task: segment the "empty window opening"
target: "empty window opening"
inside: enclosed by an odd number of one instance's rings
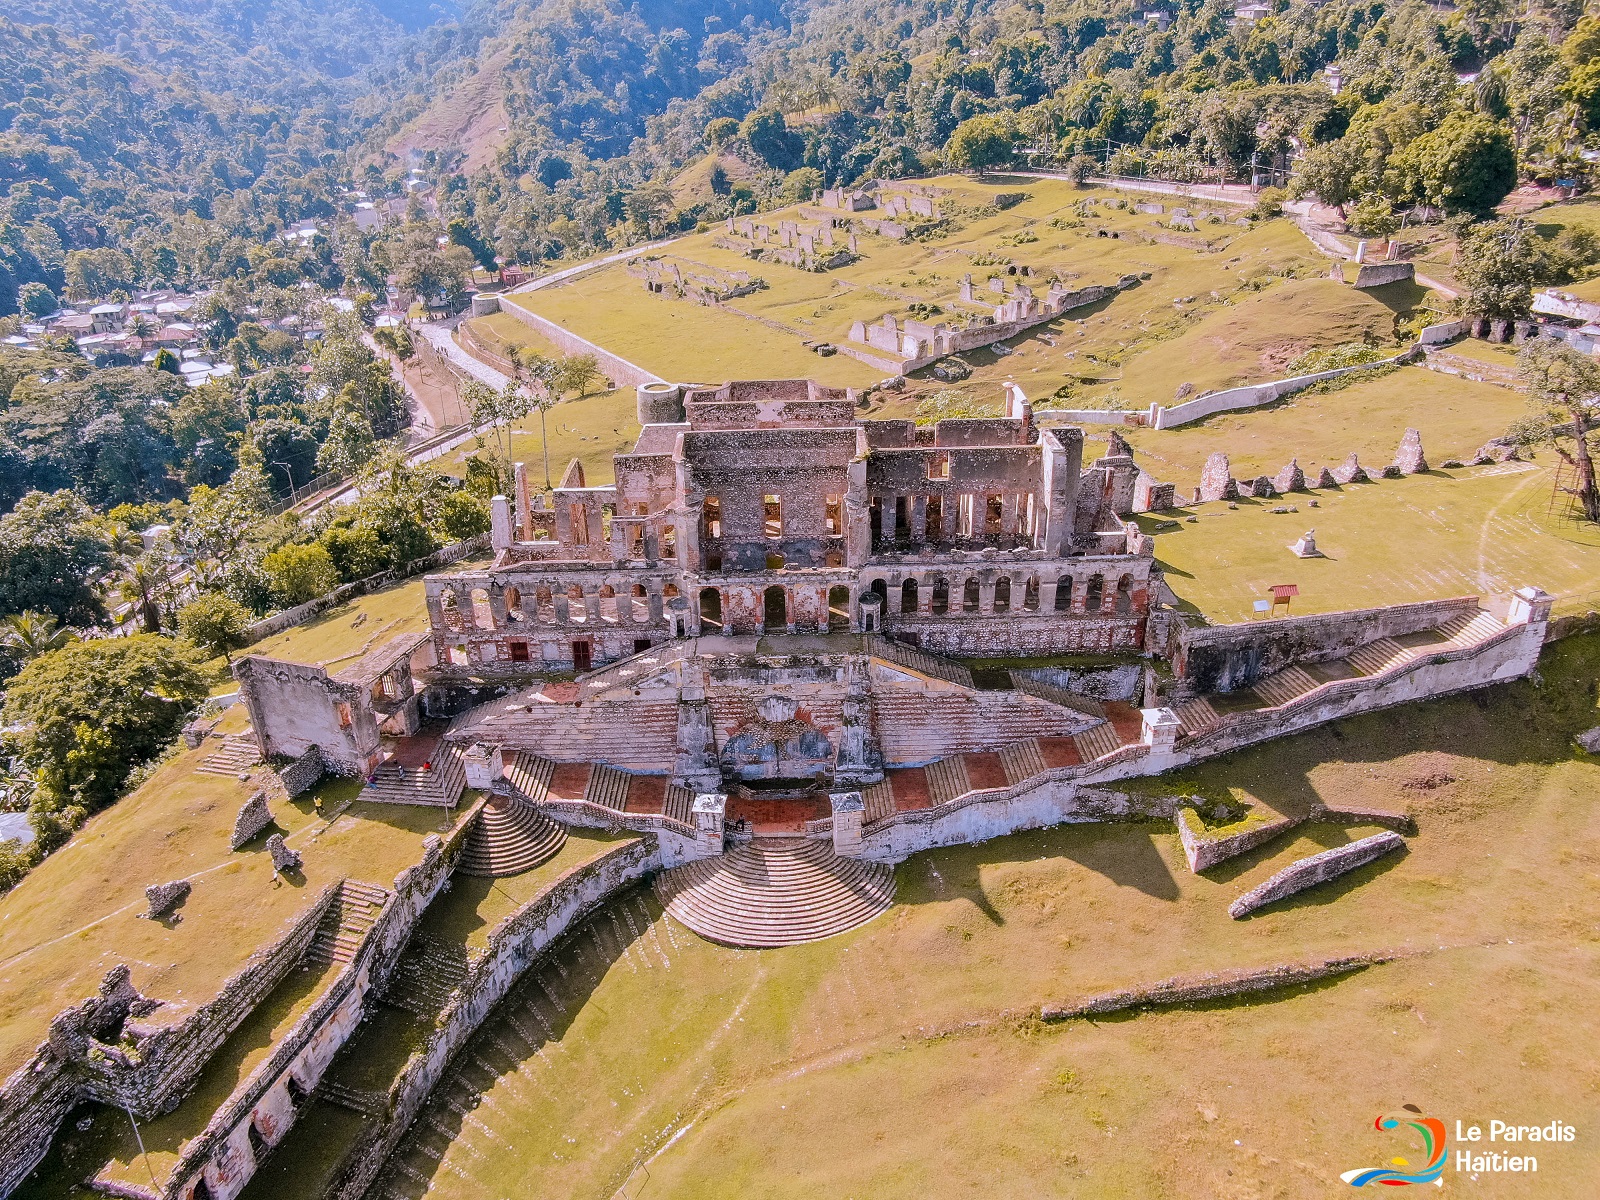
[[[587,515],[585,508],[582,503],[574,502],[569,507],[569,518],[572,542],[579,546],[585,546],[589,544],[589,533]]]
[[[828,611],[827,628],[831,631],[847,631],[850,625],[850,592],[846,586],[833,586],[828,593]]]
[[[706,570],[716,572],[722,569],[723,562],[721,553],[713,551],[706,554]]]
[[[970,538],[974,536],[975,528],[975,497],[971,494],[962,494],[958,499],[957,536],[963,538]]]
[[[645,539],[644,530],[641,525],[634,525],[629,528],[628,535],[628,559],[639,561],[645,558]]]
[[[1003,496],[992,494],[986,497],[984,532],[987,535],[996,535],[1001,532],[1003,513]]]
[[[700,608],[702,625],[714,627],[719,633],[723,628],[723,616],[721,591],[715,588],[702,588],[700,594]]]
[[[471,598],[473,613],[473,620],[479,628],[488,629],[495,627],[487,590],[483,588],[477,588],[472,591]]]
[[[936,576],[933,582],[931,602],[931,611],[935,614],[942,615],[947,613],[949,609],[949,586],[947,580],[941,576]]]
[[[766,537],[770,539],[776,539],[781,537],[783,532],[782,523],[782,505],[781,498],[774,494],[764,495],[763,504],[763,530]]]
[[[504,590],[503,597],[508,619],[514,621],[521,621],[524,617],[520,588],[509,586]]]
[[[539,620],[548,623],[555,622],[554,593],[548,585],[539,585],[535,591],[535,605]]]
[[[567,588],[568,612],[568,621],[582,623],[587,621],[588,615],[584,594],[580,585],[573,584]]]
[[[843,532],[843,522],[842,518],[843,498],[837,495],[830,495],[825,498],[825,529],[827,534],[831,536],[840,536]]]
[[[634,649],[635,653],[641,653],[650,650],[653,644],[650,638],[638,638],[634,640]]]
[[[719,496],[707,496],[703,503],[702,510],[702,536],[707,538],[718,539],[722,537],[721,503]]]
[[[927,478],[931,480],[948,480],[950,476],[950,459],[948,450],[934,453],[928,460]]]
[[[1037,578],[1031,576],[1026,582],[1024,592],[1023,609],[1027,611],[1037,611],[1040,606],[1040,597],[1039,582]]]
[[[1011,611],[1011,582],[1009,577],[1001,576],[995,584],[993,611],[998,613]]]
[[[529,644],[523,640],[513,640],[509,642],[510,660],[514,662],[523,663],[530,661]]]
[[[916,613],[918,608],[918,585],[916,580],[912,579],[904,582],[901,588],[901,605],[900,612],[905,613]]]
[[[839,568],[844,566],[844,556],[839,550],[828,550],[824,557],[824,565],[829,568]]]
[[[349,703],[339,702],[337,706],[338,721],[340,728],[350,728],[352,724],[352,713]]]
[[[876,544],[881,541],[882,529],[881,523],[882,503],[881,498],[873,497],[869,504],[869,519],[871,540]]]
[[[619,607],[615,589],[607,583],[599,588],[599,606],[601,619],[610,623],[617,623],[620,619]]]
[[[909,498],[905,496],[896,496],[895,501],[895,527],[893,533],[894,538],[904,538],[909,532]]]
[[[590,670],[592,663],[592,653],[591,644],[587,641],[572,641],[571,647],[574,669],[578,672],[584,672]]]
[[[1118,582],[1114,600],[1114,611],[1116,615],[1121,616],[1131,615],[1132,609],[1132,591],[1133,581],[1130,575],[1122,575]]]
[[[779,553],[768,553],[765,557],[765,565],[767,570],[782,570],[785,566],[785,558],[783,554]]]
[[[648,621],[650,617],[649,598],[646,588],[641,584],[635,584],[631,590],[631,608],[633,622],[642,623]]]
[[[963,605],[963,612],[979,612],[980,598],[980,586],[977,577],[972,577],[967,579],[964,586]]]
[[[1101,575],[1097,574],[1090,577],[1086,584],[1085,607],[1087,611],[1096,612],[1100,610],[1103,596],[1104,581]]]
[[[662,528],[660,539],[661,551],[661,558],[668,560],[676,560],[677,556],[676,541],[676,526],[668,525]]]
[[[788,623],[787,598],[784,587],[774,585],[765,589],[763,596],[764,607],[763,616],[765,628],[770,631],[787,629]]]
[[[446,629],[453,631],[460,631],[462,627],[461,610],[459,600],[454,590],[444,590],[439,597],[440,607]]]
[[[880,615],[889,612],[888,597],[888,585],[884,579],[879,578],[872,581],[868,589],[877,595],[880,601]]]
[[[925,536],[927,540],[935,542],[942,540],[943,536],[944,504],[943,497],[935,495],[927,497],[925,519]]]

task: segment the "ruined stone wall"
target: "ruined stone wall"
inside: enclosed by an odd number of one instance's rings
[[[296,917],[277,941],[254,954],[248,964],[224,983],[216,996],[178,1024],[156,1028],[140,1040],[138,1061],[130,1064],[97,1056],[64,1057],[59,1048],[48,1041],[0,1087],[0,1195],[7,1195],[44,1156],[60,1123],[76,1104],[91,1099],[128,1107],[148,1119],[175,1108],[196,1084],[206,1063],[231,1033],[301,959],[334,892],[331,886],[304,912]],[[67,1009],[52,1023],[71,1022],[74,1009]]]
[[[302,1095],[312,1091],[341,1047],[358,1026],[366,1010],[367,998],[382,988],[411,937],[418,920],[448,881],[472,823],[470,819],[459,822],[448,841],[429,836],[422,861],[395,877],[392,892],[352,960],[343,967],[305,1015],[274,1046],[270,1054],[218,1109],[202,1132],[185,1145],[168,1193],[172,1200],[190,1200],[202,1177],[213,1200],[232,1200],[259,1167],[250,1137],[251,1127],[272,1147],[286,1135],[297,1114],[290,1081]]]
[[[1283,898],[1332,880],[1380,857],[1404,847],[1404,839],[1392,830],[1384,832],[1298,860],[1238,898],[1230,905],[1229,912],[1236,919]]]
[[[897,638],[914,641],[920,647],[948,657],[1002,657],[1137,651],[1143,648],[1145,621],[1143,615],[1083,617],[1057,620],[1024,614],[1010,616],[921,618],[892,614],[884,620],[887,631]]]
[[[1415,264],[1408,261],[1387,263],[1365,263],[1360,265],[1353,287],[1360,289],[1374,288],[1396,282],[1413,280],[1415,276]]]
[[[1420,347],[1414,347],[1397,356],[1371,363],[1360,364],[1209,393],[1177,405],[1154,408],[1154,427],[1160,429],[1173,428],[1196,421],[1220,412],[1259,407],[1318,383],[1352,373],[1409,361],[1420,353]]]
[[[492,931],[486,950],[474,960],[440,1016],[427,1045],[412,1055],[389,1094],[389,1119],[372,1128],[346,1157],[341,1171],[325,1194],[331,1200],[361,1200],[456,1056],[489,1013],[533,963],[575,925],[625,887],[661,868],[657,839],[649,836],[620,845],[595,860],[571,870]]]
[[[1455,616],[1473,613],[1479,608],[1476,596],[1211,627],[1190,627],[1182,633],[1173,662],[1176,699],[1198,693],[1239,691],[1294,663],[1319,662],[1342,657],[1361,646],[1382,637],[1395,637],[1435,628]]]

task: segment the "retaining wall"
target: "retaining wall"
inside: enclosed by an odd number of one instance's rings
[[[391,893],[358,950],[295,1026],[275,1044],[271,1053],[216,1111],[202,1132],[185,1144],[164,1196],[189,1200],[202,1177],[213,1200],[233,1200],[259,1167],[249,1133],[253,1126],[270,1147],[281,1141],[297,1117],[291,1081],[300,1094],[310,1093],[365,1014],[367,997],[391,974],[421,915],[442,890],[460,854],[473,820],[459,822],[448,841],[429,836],[422,861],[395,877]]]
[[[198,1082],[205,1065],[230,1034],[301,959],[335,890],[330,885],[308,910],[295,918],[276,942],[253,955],[246,965],[223,984],[216,996],[178,1024],[155,1029],[139,1040],[137,1061],[117,1054],[107,1055],[95,1040],[86,1040],[82,1056],[67,1053],[71,1038],[59,1036],[70,1028],[77,1007],[63,1011],[52,1023],[52,1039],[40,1045],[33,1057],[0,1087],[0,1196],[6,1195],[42,1160],[61,1121],[75,1105],[89,1099],[126,1107],[147,1120],[174,1109]]]
[[[1159,429],[1172,428],[1199,420],[1220,412],[1259,407],[1321,382],[1356,372],[1409,362],[1421,353],[1419,344],[1394,357],[1315,373],[1210,393],[1171,407],[1156,407],[1154,426]]]
[[[567,354],[593,354],[598,361],[602,370],[617,387],[635,387],[641,384],[662,381],[660,377],[608,350],[569,331],[552,321],[528,310],[513,300],[502,302],[502,310],[528,326]]]
[[[1157,753],[1144,744],[1127,745],[1093,763],[1051,769],[1011,787],[971,792],[933,808],[900,812],[876,822],[863,831],[863,857],[892,864],[926,849],[985,840],[1023,830],[1068,822],[1174,816],[1177,798],[1151,799],[1095,787],[1121,779],[1154,775],[1356,714],[1450,694],[1524,677],[1533,669],[1544,640],[1545,621],[1512,626],[1478,645],[1423,655],[1381,676],[1341,680],[1326,684],[1281,707],[1228,716],[1218,728]]]
[[[490,936],[486,951],[474,960],[441,1015],[426,1045],[412,1055],[389,1094],[389,1119],[369,1129],[346,1156],[341,1173],[324,1194],[332,1200],[360,1200],[444,1076],[458,1052],[539,955],[620,890],[660,868],[659,849],[653,835],[617,847],[560,877],[552,886],[502,923]]]
[[[1174,698],[1182,699],[1195,694],[1241,690],[1292,664],[1325,661],[1342,657],[1379,638],[1396,637],[1432,629],[1457,616],[1477,612],[1478,598],[1472,596],[1375,608],[1218,626],[1187,628],[1181,635],[1173,658]]]

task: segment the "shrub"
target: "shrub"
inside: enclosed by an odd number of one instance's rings
[[[178,628],[183,637],[214,655],[222,655],[231,663],[231,651],[243,644],[250,624],[250,615],[238,601],[223,593],[214,592],[203,594],[181,608],[178,613]]]
[[[264,557],[262,567],[269,581],[274,597],[287,607],[292,607],[309,601],[332,590],[339,582],[338,572],[328,550],[318,543],[285,546]]]

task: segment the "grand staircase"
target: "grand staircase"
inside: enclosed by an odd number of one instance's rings
[[[801,839],[758,839],[713,858],[698,860],[660,874],[654,888],[671,916],[709,941],[736,947],[771,948],[818,940],[854,929],[889,909],[896,884],[892,867],[836,856],[827,842]]]
[[[568,837],[566,827],[539,812],[535,807],[513,795],[491,794],[468,834],[457,869],[461,874],[478,877],[501,877],[519,874],[542,864],[559,852]]]
[[[383,764],[375,774],[374,781],[361,791],[359,799],[370,802],[452,807],[458,802],[465,787],[465,771],[459,746],[446,743],[440,746],[429,770],[390,763]]]
[[[389,893],[381,887],[349,879],[342,881],[333,900],[325,911],[303,959],[310,964],[348,963],[353,959],[374,923]]]

